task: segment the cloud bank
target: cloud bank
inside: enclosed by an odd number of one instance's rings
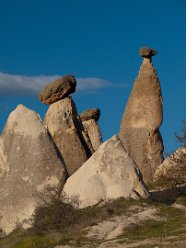
[[[38,95],[39,91],[47,84],[51,82],[60,77],[59,75],[49,76],[33,76],[13,75],[0,72],[0,95]],[[114,87],[125,87],[128,85],[124,84],[114,84],[106,80],[99,78],[89,77],[91,78],[77,78],[77,91],[89,91],[89,92],[98,90],[103,88]]]

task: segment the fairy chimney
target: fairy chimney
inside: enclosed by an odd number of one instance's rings
[[[151,182],[156,169],[163,161],[163,143],[159,129],[162,122],[162,96],[161,92],[160,83],[156,71],[153,66],[152,62],[152,58],[157,52],[150,48],[140,48],[140,55],[144,57],[143,62],[138,75],[135,82],[123,115],[119,136],[124,146],[127,150],[129,154],[134,160],[138,166],[143,176],[145,183]]]

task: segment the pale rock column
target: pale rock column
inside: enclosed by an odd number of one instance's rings
[[[159,129],[162,122],[163,115],[162,114],[162,96],[160,87],[160,83],[156,72],[153,66],[152,62],[151,57],[157,53],[155,50],[148,48],[140,48],[140,54],[144,59],[138,75],[135,82],[123,115],[119,136],[124,146],[127,150],[129,154],[134,160],[138,166],[143,176],[144,182],[152,182],[153,176],[157,167],[162,163],[163,159],[163,143]]]
[[[85,131],[90,139],[92,146],[95,152],[97,150],[102,143],[102,136],[101,131],[99,127],[98,122],[100,115],[100,110],[98,109],[90,109],[81,113],[80,117],[84,127]]]
[[[77,113],[76,107],[71,97],[69,96],[50,105],[45,117],[44,123],[46,124],[47,128],[59,150],[64,160],[69,176],[73,174],[93,153],[93,148],[91,151],[91,145],[89,140],[85,132],[80,119]]]

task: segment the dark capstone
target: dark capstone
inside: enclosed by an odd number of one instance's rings
[[[157,51],[153,49],[146,47],[142,47],[144,48],[140,48],[139,51],[141,57],[150,58],[158,53],[157,52]]]
[[[82,122],[85,121],[87,121],[93,119],[96,121],[98,121],[100,117],[100,109],[96,108],[94,109],[90,109],[85,111],[80,114],[80,119],[81,117]]]
[[[70,75],[69,76],[65,76],[58,79],[51,83],[50,83],[43,88],[40,93],[39,98],[41,102],[48,105],[60,100],[66,97],[70,94],[74,93],[76,89],[76,80],[74,76]]]

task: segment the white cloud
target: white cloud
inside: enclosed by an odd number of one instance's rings
[[[13,75],[0,72],[0,95],[10,95],[14,94],[15,95],[37,95],[42,88],[47,84],[53,81],[59,77],[61,77],[57,75],[51,76],[33,76]],[[102,88],[115,87],[125,87],[128,85],[124,84],[113,84],[107,80],[96,78],[91,77],[89,78],[77,78],[77,91],[95,91]]]
[[[103,88],[112,87],[112,83],[106,80],[98,78],[78,78],[77,81],[77,90],[81,91],[82,90],[94,90]]]

